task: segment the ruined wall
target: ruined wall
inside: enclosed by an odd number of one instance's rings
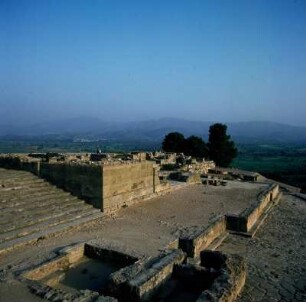
[[[155,192],[154,187],[159,185],[159,180],[155,175],[152,162],[141,162],[139,163],[134,163],[114,165],[81,165],[57,163],[41,163],[40,170],[40,176],[44,178],[58,186],[87,201],[104,212],[108,212],[116,210],[124,205],[132,203],[144,197],[152,195]]]
[[[279,186],[275,184],[271,184],[267,189],[260,193],[260,194],[250,207],[245,209],[238,215],[230,214],[226,215],[227,227],[230,231],[243,232],[248,233],[266,211],[269,207],[273,205],[280,195]]]
[[[226,230],[226,221],[225,216],[220,216],[210,223],[208,227],[204,228],[204,229],[200,227],[195,229],[194,228],[189,231],[185,234],[182,235],[179,239],[179,246],[183,251],[187,253],[188,257],[195,258],[199,256],[201,251],[206,248],[217,238],[225,234]]]
[[[257,199],[257,203],[256,201],[251,208],[246,210],[241,213],[242,216],[247,217],[247,231],[249,231],[257,221],[261,215],[262,215],[269,204],[276,198],[279,193],[279,186],[274,184],[267,189],[260,194]]]
[[[2,167],[8,169],[23,170],[31,172],[36,175],[39,175],[40,165],[40,160],[35,158],[28,158],[30,157],[15,154],[9,155],[3,154],[5,155],[0,155],[0,167]]]
[[[160,183],[159,176],[159,170],[157,166],[149,161],[118,163],[105,165],[101,164],[70,163],[64,162],[44,162],[37,159],[32,159],[27,156],[13,155],[11,156],[5,155],[0,157],[0,166],[2,167],[29,171],[40,177],[82,199],[105,212],[111,212],[116,210],[125,205],[128,205],[144,199],[152,197],[156,194],[162,194],[171,189],[169,183]]]
[[[123,206],[136,202],[136,201],[151,195],[155,192],[154,187],[157,180],[154,174],[153,164],[149,162],[139,162],[139,163],[116,165],[103,166],[103,178],[102,182],[103,186],[103,210],[107,212],[115,210]]]
[[[40,176],[61,188],[72,193],[74,195],[85,200],[89,203],[98,208],[102,209],[102,167],[99,165],[81,165],[57,163],[46,163],[42,162],[40,165]]]

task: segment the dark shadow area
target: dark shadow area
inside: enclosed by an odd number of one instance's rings
[[[66,271],[63,278],[59,282],[57,287],[60,288],[64,287],[63,289],[69,290],[69,288],[80,290],[88,289],[96,292],[102,293],[106,287],[108,280],[109,275],[117,270],[121,268],[121,266],[112,262],[107,261],[107,262],[101,260],[93,259],[84,256],[82,259],[71,268]]]

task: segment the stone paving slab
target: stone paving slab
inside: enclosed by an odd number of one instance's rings
[[[246,284],[237,302],[268,301],[306,301],[306,203],[300,199],[289,195],[284,195],[277,206],[273,210],[263,225],[254,238],[250,238],[232,235],[227,238],[219,248],[219,250],[230,253],[235,253],[246,257],[248,265],[248,272]]]

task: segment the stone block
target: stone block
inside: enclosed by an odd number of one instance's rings
[[[141,260],[130,266],[112,274],[110,280],[109,290],[115,297],[124,298],[129,301],[149,301],[155,291],[166,282],[172,273],[175,265],[183,263],[186,257],[185,253],[179,249],[165,252],[154,258],[149,258]]]
[[[238,295],[241,291],[245,283],[247,271],[246,261],[243,257],[236,255],[229,254],[225,254],[220,252],[206,251],[202,251],[200,255],[201,261],[201,266],[208,268],[212,271],[219,272],[219,276],[215,278],[210,288],[204,291],[197,300],[197,302],[230,302],[235,300]]]
[[[186,233],[182,235],[179,239],[179,246],[183,251],[187,253],[188,257],[199,257],[200,251],[208,247],[214,240],[223,235],[226,231],[226,221],[224,216],[220,216],[213,221],[205,228],[199,227],[194,229],[190,229],[186,231]]]

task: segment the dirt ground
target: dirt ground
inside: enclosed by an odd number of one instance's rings
[[[217,187],[200,185],[192,185],[182,188],[167,195],[152,199],[123,209],[111,216],[106,216],[86,224],[51,237],[46,238],[35,243],[11,251],[0,256],[0,301],[42,301],[33,295],[14,277],[21,272],[54,257],[56,252],[65,246],[88,241],[94,239],[98,241],[104,241],[121,247],[129,252],[139,256],[146,255],[155,255],[170,242],[177,238],[181,231],[190,226],[207,225],[209,221],[218,215],[228,213],[238,213],[245,208],[248,207],[265,185],[237,182],[229,182],[226,187],[221,186]]]

